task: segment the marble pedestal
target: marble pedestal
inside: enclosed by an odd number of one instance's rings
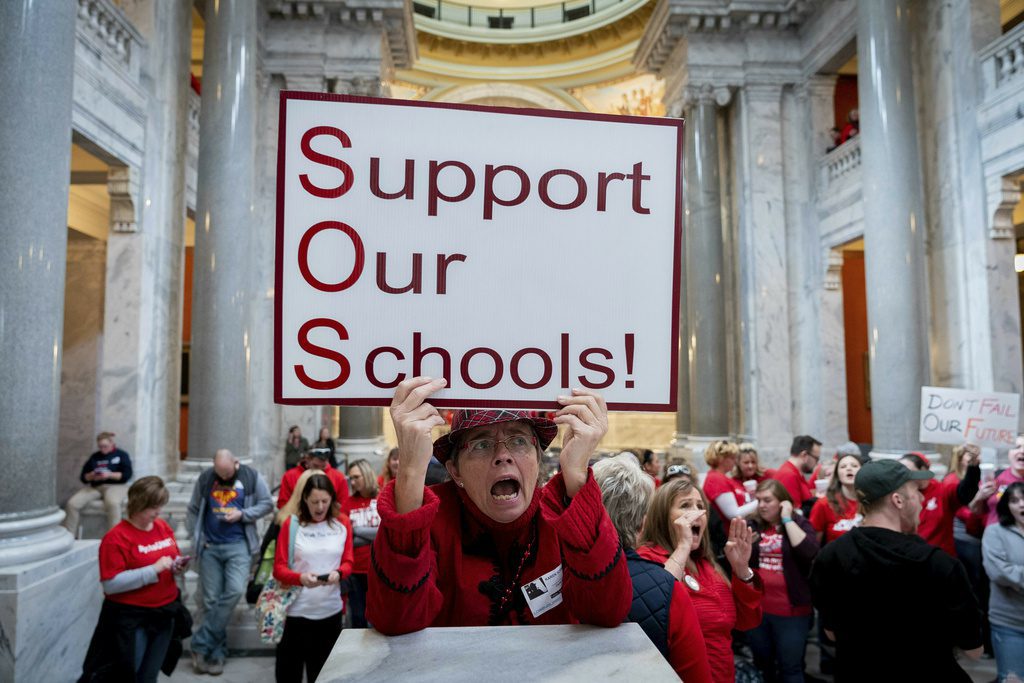
[[[38,681],[71,681],[77,679],[98,617],[103,598],[98,575],[98,541],[75,541],[70,551],[41,561],[0,568],[0,680],[15,683],[34,683]]]
[[[323,683],[358,681],[402,681],[407,683],[442,681],[532,681],[540,683],[618,681],[641,679],[648,682],[678,681],[678,677],[638,625],[627,623],[611,629],[579,625],[434,628],[390,638],[370,629],[355,629],[343,631],[317,681]]]

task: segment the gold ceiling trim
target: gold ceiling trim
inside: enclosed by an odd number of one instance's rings
[[[599,62],[602,54],[621,51],[624,46],[631,45],[634,50],[643,33],[655,3],[647,3],[614,23],[580,34],[543,42],[509,44],[472,42],[434,35],[417,30],[419,56],[415,67],[418,71],[428,64],[432,65],[428,70],[433,72],[470,70],[500,73],[505,70],[521,71],[570,63],[575,64],[596,58]]]

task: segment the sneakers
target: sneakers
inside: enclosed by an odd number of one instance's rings
[[[207,663],[207,671],[210,675],[217,676],[222,674],[224,669],[224,660],[209,660]]]
[[[194,651],[192,653],[192,663],[194,671],[198,674],[210,673],[209,665],[204,654]],[[221,664],[221,673],[224,667]]]

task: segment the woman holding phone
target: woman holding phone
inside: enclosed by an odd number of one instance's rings
[[[160,477],[146,476],[132,484],[127,494],[127,516],[103,537],[99,550],[100,580],[105,597],[98,622],[83,667],[82,681],[132,680],[142,682],[155,682],[174,636],[176,620],[188,617],[180,601],[175,576],[185,570],[189,558],[181,556],[171,527],[158,517],[170,496]]]
[[[343,604],[338,583],[351,574],[353,565],[353,545],[351,525],[347,516],[339,514],[340,508],[335,489],[326,475],[318,472],[311,474],[297,491],[301,491],[296,515],[284,519],[277,540],[273,576],[283,585],[302,586],[299,594],[287,607],[283,637],[276,650],[275,676],[279,683],[302,682],[304,668],[309,681],[316,679],[341,631]]]

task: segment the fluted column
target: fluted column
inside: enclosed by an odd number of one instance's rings
[[[386,444],[383,434],[383,409],[374,407],[354,407],[342,406],[340,410],[340,418],[339,437],[336,445],[339,461],[346,457],[349,462],[364,457],[376,467],[382,465],[382,452]]]
[[[858,81],[862,152],[866,273],[874,455],[885,456],[919,449],[918,434],[920,387],[928,381],[927,308],[924,238],[925,220],[912,69],[910,10],[913,3],[908,0],[859,0],[857,43],[860,76]]]
[[[0,254],[0,385],[0,468],[5,473],[0,488],[0,567],[52,557],[70,548],[73,537],[59,525],[64,515],[56,506],[55,492],[67,234],[67,211],[70,165],[72,93],[76,15],[75,2],[36,3],[29,0],[11,0],[0,3],[0,26],[4,27],[0,48],[0,190],[0,233],[4,242]]]
[[[710,86],[687,91],[685,182],[685,268],[687,304],[687,337],[683,344],[689,367],[689,408],[691,419],[690,434],[697,439],[720,438],[729,432],[726,330],[726,308],[725,237],[722,224],[717,107],[728,102],[728,90],[713,91]]]
[[[236,455],[245,456],[249,446],[249,401],[250,377],[249,304],[251,294],[249,284],[250,235],[257,227],[253,218],[254,156],[256,117],[255,57],[257,48],[256,15],[258,4],[247,0],[222,0],[207,4],[198,168],[192,316],[192,350],[190,362],[189,458],[210,459],[217,448],[230,448]]]

